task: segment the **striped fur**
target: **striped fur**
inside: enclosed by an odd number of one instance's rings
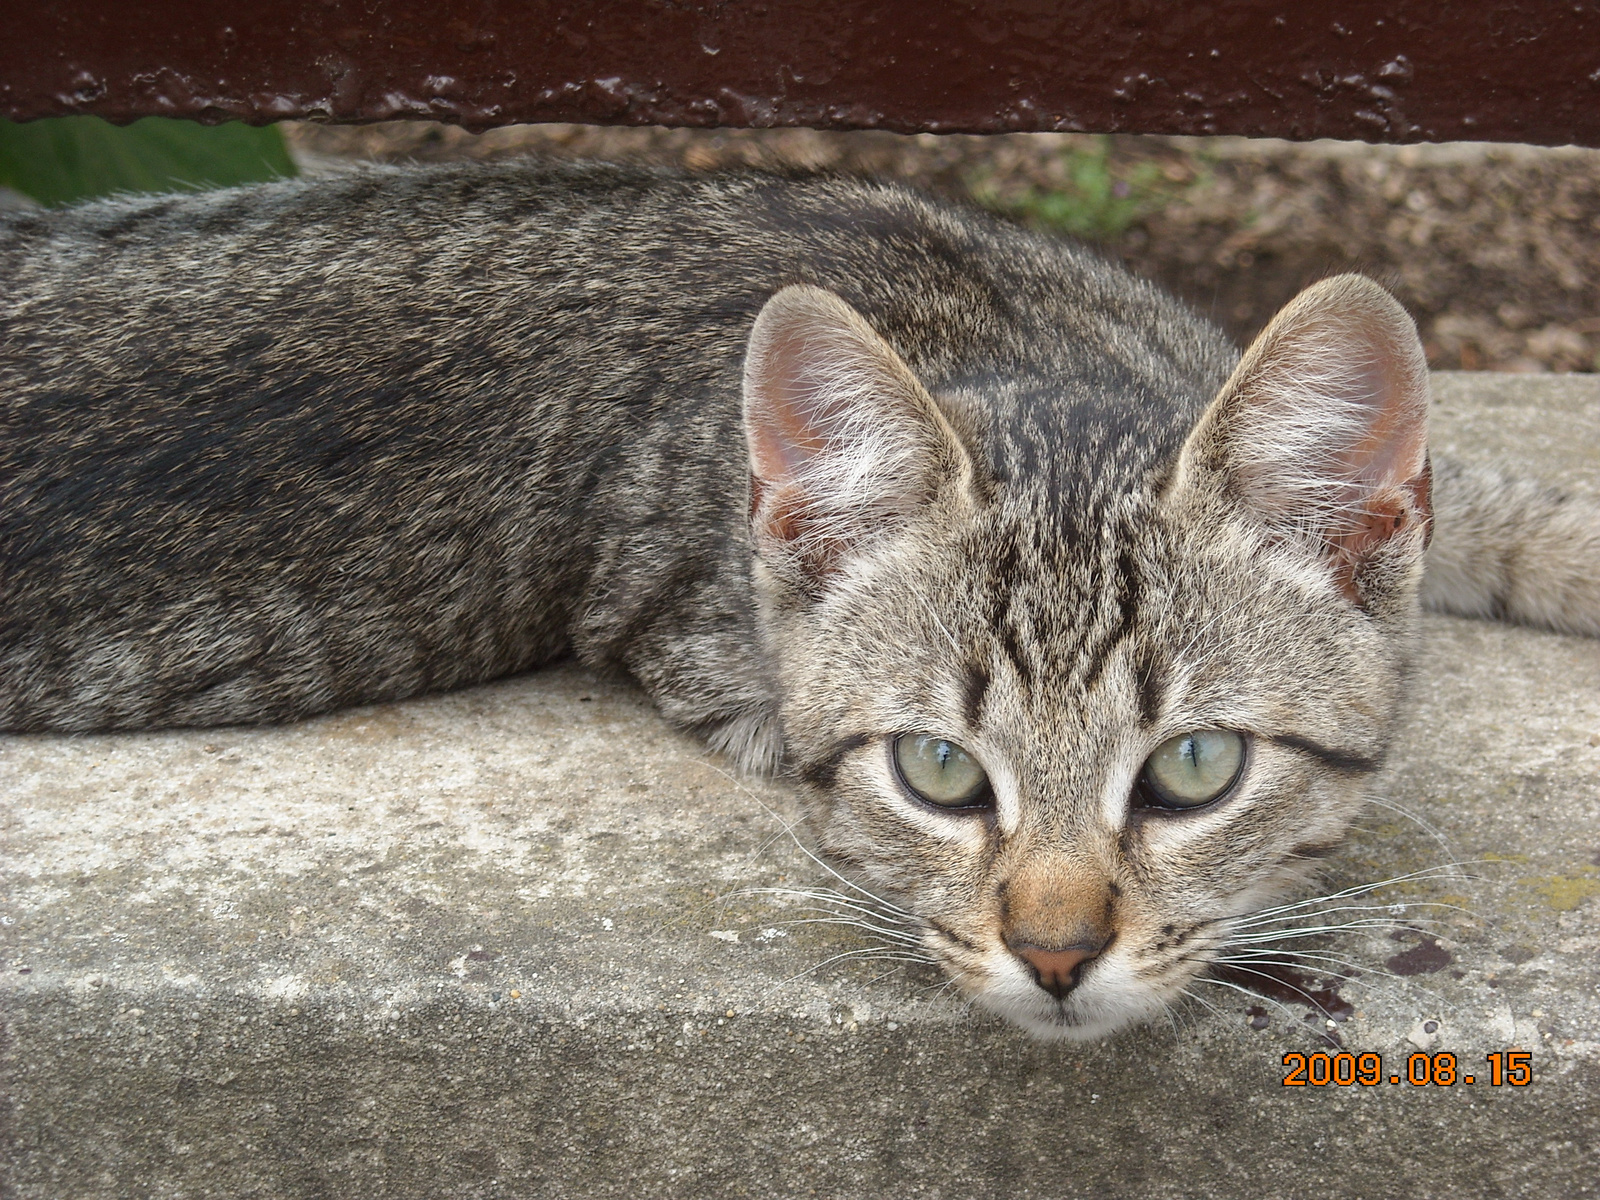
[[[1242,363],[1215,327],[1085,250],[893,188],[859,181],[526,163],[397,170],[0,216],[0,729],[65,732],[284,720],[486,680],[568,655],[637,677],[668,717],[756,769],[787,764],[806,788],[820,846],[905,914],[919,944],[977,999],[1046,1036],[1097,1036],[1157,1010],[1213,955],[1229,920],[1293,886],[1339,838],[1390,747],[1419,593],[1438,607],[1589,632],[1600,630],[1600,526],[1592,507],[1519,482],[1434,464],[1433,573],[1420,581],[1429,521],[1414,331],[1373,284],[1335,280],[1294,307]],[[1246,772],[1225,802],[1177,815],[1133,803],[1140,766],[1162,739],[1197,727],[1238,730],[1249,738]],[[993,807],[953,813],[916,801],[896,779],[888,748],[902,731],[958,740],[989,772]],[[1024,913],[1031,931],[1099,921],[1112,937],[1066,997],[1051,996],[1005,939]],[[1369,444],[1389,414],[1410,432]]]

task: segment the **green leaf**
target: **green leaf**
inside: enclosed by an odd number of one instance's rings
[[[146,117],[122,128],[91,116],[72,116],[21,123],[0,120],[0,183],[49,207],[120,192],[153,193],[227,186],[296,175],[296,170],[278,127],[250,127],[236,121],[212,127],[177,119]]]
[[[992,175],[976,174],[967,179],[969,192],[980,204],[1026,223],[1089,240],[1117,239],[1140,219],[1168,204],[1177,202],[1187,188],[1166,181],[1159,166],[1149,162],[1113,162],[1108,140],[1102,137],[1077,143],[1061,152],[1059,185],[1042,187],[1029,183],[999,186]]]

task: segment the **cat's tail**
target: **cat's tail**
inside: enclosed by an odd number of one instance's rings
[[[1423,606],[1436,611],[1533,625],[1564,632],[1600,637],[1600,502],[1488,469],[1433,459],[1434,526],[1421,593]]]

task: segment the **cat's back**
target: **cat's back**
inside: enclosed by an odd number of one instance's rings
[[[658,168],[536,161],[423,168],[369,167],[338,175],[189,195],[126,198],[0,217],[0,394],[36,410],[41,389],[71,409],[71,392],[87,388],[114,411],[146,389],[169,399],[175,370],[191,395],[213,384],[294,371],[304,393],[377,376],[425,386],[471,358],[485,377],[589,351],[601,375],[629,366],[627,351],[680,346],[727,357],[712,336],[726,334],[736,355],[755,312],[777,287],[805,281],[835,291],[867,315],[932,383],[983,374],[1036,381],[1056,395],[1077,381],[1098,387],[1113,409],[1125,400],[1108,381],[1158,378],[1181,389],[1231,362],[1232,352],[1214,328],[1156,289],[1082,249],[897,187],[852,179],[736,172],[698,177]],[[689,364],[687,354],[656,354],[656,369]],[[617,392],[639,384],[625,375]]]
[[[784,284],[804,282],[831,289],[863,312],[945,402],[962,408],[993,471],[1109,487],[1160,454],[1231,357],[1218,334],[1161,294],[1081,250],[886,185],[748,173],[696,177],[649,169],[544,162],[362,171],[205,194],[124,199],[0,218],[0,728],[77,728],[276,719],[488,678],[565,652],[580,598],[596,592],[592,575],[648,530],[661,546],[641,560],[674,583],[661,595],[642,582],[630,592],[641,607],[718,590],[722,621],[748,633],[741,529],[745,477],[738,417],[743,342],[761,305]],[[1092,461],[1119,438],[1128,461],[1097,473]]]
[[[29,211],[0,216],[0,335],[6,339],[3,369],[37,386],[37,360],[20,357],[71,342],[87,353],[61,363],[73,381],[102,377],[135,380],[153,364],[180,360],[191,379],[224,360],[246,363],[267,341],[292,351],[301,340],[314,340],[300,360],[305,369],[340,367],[355,375],[373,362],[372,330],[385,327],[387,352],[404,345],[407,334],[427,334],[433,357],[451,352],[456,332],[481,356],[509,348],[482,333],[490,320],[509,334],[540,336],[540,320],[579,309],[600,316],[623,290],[603,269],[647,248],[650,208],[675,207],[670,175],[558,163],[419,169],[368,167],[328,176],[186,195],[117,198],[54,211]],[[131,339],[145,324],[166,331],[162,338]],[[359,347],[366,352],[341,363],[334,352]],[[100,354],[112,342],[120,342],[122,354]]]
[[[283,718],[492,677],[562,653],[585,564],[583,533],[598,460],[634,425],[630,399],[643,394],[638,353],[619,353],[619,290],[608,283],[591,184],[619,205],[633,176],[568,170],[374,171],[195,195],[122,199],[5,219],[0,239],[0,728],[88,728]]]

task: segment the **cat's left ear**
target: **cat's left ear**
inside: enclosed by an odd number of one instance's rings
[[[749,340],[744,370],[744,422],[749,456],[751,529],[758,554],[772,567],[809,592],[836,572],[850,551],[901,521],[933,498],[941,485],[965,474],[968,460],[958,437],[914,374],[890,345],[846,302],[825,289],[792,285],[776,293],[759,314]]]
[[[1393,550],[1409,561],[1426,549],[1432,513],[1426,422],[1430,391],[1425,357],[1412,320],[1387,291],[1364,277],[1344,274],[1302,291],[1260,334],[1191,435],[1180,457],[1179,479],[1220,481],[1229,495],[1272,529],[1308,542],[1332,568],[1334,580],[1349,599],[1365,604],[1364,567]]]

